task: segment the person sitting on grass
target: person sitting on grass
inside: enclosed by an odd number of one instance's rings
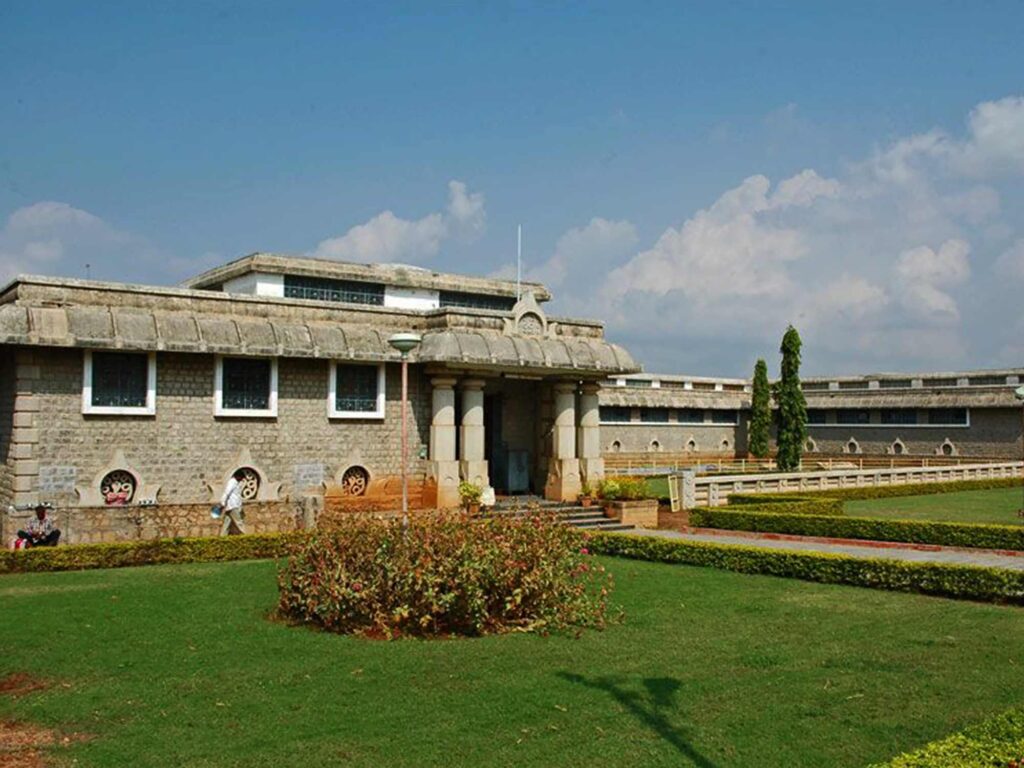
[[[53,522],[48,516],[47,506],[39,505],[35,508],[35,518],[30,521],[26,530],[18,530],[17,537],[26,541],[26,547],[49,546],[56,546],[61,534],[60,530],[55,528]]]

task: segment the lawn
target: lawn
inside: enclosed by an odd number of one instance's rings
[[[13,717],[92,736],[57,750],[62,764],[77,758],[77,766],[702,766],[861,766],[924,743],[1024,701],[1024,610],[695,568],[609,559],[626,620],[602,633],[589,631],[580,638],[518,635],[471,640],[378,642],[328,635],[267,620],[277,595],[272,562],[248,562],[12,576],[0,578],[0,676],[23,671],[51,679],[53,687],[17,698],[0,696],[0,718]]]
[[[1024,502],[1024,491],[1019,487],[956,492],[847,502],[844,507],[847,515],[881,518],[952,522],[987,523],[1010,525],[1023,525],[1024,521],[1017,514]]]

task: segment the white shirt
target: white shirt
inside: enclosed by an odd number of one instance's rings
[[[221,505],[224,510],[236,511],[241,509],[243,505],[241,483],[232,476],[228,481],[223,495]]]

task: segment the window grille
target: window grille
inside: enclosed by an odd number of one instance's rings
[[[346,365],[338,364],[336,371],[335,409],[340,412],[376,412],[378,405],[378,370],[377,366],[357,365]]]
[[[260,359],[234,358],[224,358],[222,362],[222,407],[227,410],[268,410],[270,406],[271,382],[271,361]]]
[[[861,409],[838,409],[836,413],[837,415],[837,423],[844,425],[862,425],[870,423],[870,411]]]
[[[311,277],[285,275],[284,294],[286,298],[308,299],[315,300],[372,305],[384,305],[384,284],[347,280],[336,280]]]
[[[640,409],[640,420],[644,423],[667,423],[669,419],[668,408],[645,407]]]
[[[507,297],[451,291],[440,291],[439,304],[441,308],[472,308],[507,312],[512,310],[516,302],[513,297]]]
[[[601,406],[599,409],[600,421],[605,423],[626,422],[631,422],[631,409],[628,407],[614,406]]]
[[[966,425],[968,420],[967,409],[963,408],[935,408],[928,411],[928,420],[929,424],[938,425]]]
[[[92,352],[92,388],[91,405],[97,407],[123,407],[142,408],[147,406],[148,358],[147,354]]]
[[[881,423],[887,425],[917,425],[917,409],[897,408],[895,409],[883,409],[881,412]]]

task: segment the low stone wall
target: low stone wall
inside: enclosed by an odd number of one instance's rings
[[[777,493],[807,491],[821,491],[859,487],[884,486],[1022,477],[1024,466],[1020,461],[994,463],[865,470],[853,469],[810,472],[698,476],[691,469],[668,477],[673,511],[702,506],[719,506],[727,504],[729,495],[735,493]]]
[[[214,536],[219,534],[222,521],[212,519],[210,514],[211,504],[161,504],[151,506],[58,508],[50,511],[50,517],[61,531],[60,544],[102,543],[160,538]],[[300,530],[309,526],[315,518],[314,510],[308,509],[300,502],[249,502],[244,508],[247,533],[268,533]],[[24,529],[35,513],[30,509],[8,510],[2,514],[2,541],[4,546],[10,545],[19,529]]]

